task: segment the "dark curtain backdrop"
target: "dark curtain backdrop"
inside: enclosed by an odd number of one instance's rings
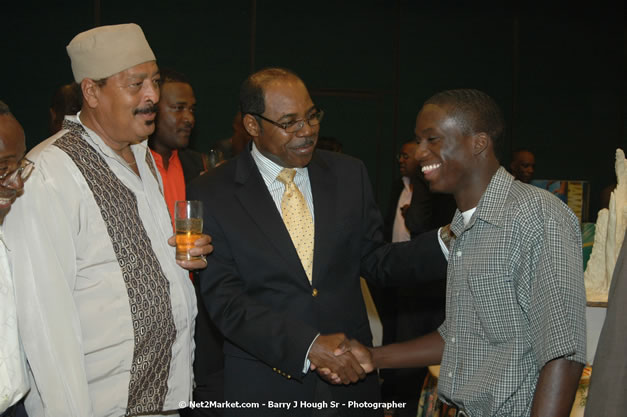
[[[2,57],[0,68],[0,99],[6,101],[25,128],[29,148],[48,136],[48,107],[55,87],[73,80],[65,47],[74,35],[96,25],[136,22],[142,26],[161,67],[172,67],[190,77],[198,100],[197,123],[191,146],[203,152],[231,134],[231,121],[237,109],[237,94],[240,83],[252,71],[267,66],[286,66],[301,75],[311,91],[313,99],[326,111],[322,134],[339,138],[346,152],[365,161],[379,202],[385,204],[398,168],[394,157],[401,143],[412,138],[416,114],[425,98],[442,89],[473,87],[484,90],[500,102],[508,123],[502,162],[507,166],[511,150],[525,146],[536,154],[536,178],[582,179],[592,181],[591,212],[595,217],[600,190],[613,180],[614,150],[625,145],[626,38],[624,1],[613,0],[590,3],[583,7],[566,2],[533,3],[383,0],[344,1],[320,0],[313,2],[235,0],[218,2],[202,0],[155,0],[148,2],[121,0],[43,1],[4,2],[0,10]]]

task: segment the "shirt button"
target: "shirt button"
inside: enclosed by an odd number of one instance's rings
[[[462,253],[461,251],[457,251],[456,254],[457,257],[461,257]]]
[[[456,340],[455,337],[452,337],[451,340],[452,343],[455,343]]]
[[[315,297],[317,297],[318,293],[318,291],[315,287],[312,292],[312,296]]]
[[[452,376],[452,372],[449,372],[448,375],[449,378],[453,377]]]

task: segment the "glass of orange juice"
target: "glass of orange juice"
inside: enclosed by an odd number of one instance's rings
[[[203,225],[202,212],[202,202],[194,200],[175,201],[175,223],[176,245],[176,260],[191,260],[200,259],[200,256],[192,256],[189,252],[194,246],[194,242],[201,237]]]

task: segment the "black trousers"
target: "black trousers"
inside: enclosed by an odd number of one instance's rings
[[[194,368],[195,388],[193,394],[193,399],[198,402],[209,401],[224,402],[224,380],[223,337],[210,318],[200,294],[198,274],[194,274],[194,286],[196,291],[198,310],[195,331],[195,353]],[[181,417],[223,417],[223,408],[187,408],[179,410]]]

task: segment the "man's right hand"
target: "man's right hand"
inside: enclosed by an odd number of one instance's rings
[[[336,377],[329,382],[347,384],[354,383],[365,378],[366,373],[354,355],[350,352],[351,348],[349,340],[341,333],[334,333],[336,334],[321,335],[317,337],[310,350],[308,358],[312,365],[312,369],[327,370]],[[319,371],[322,377],[326,376]]]
[[[370,349],[354,339],[351,339],[348,344],[343,344],[334,351],[335,355],[337,356],[345,354],[350,351],[350,352],[355,358],[366,373],[370,373],[376,369],[373,359],[372,353]],[[329,383],[336,384],[340,384],[342,382],[338,375],[327,368],[318,368],[318,374]]]

